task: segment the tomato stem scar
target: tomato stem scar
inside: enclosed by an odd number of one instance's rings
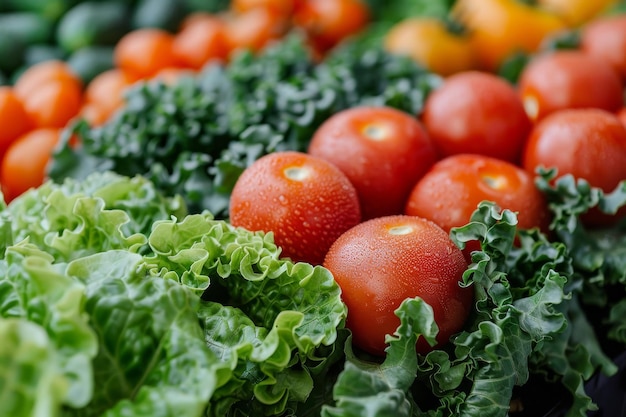
[[[288,167],[284,169],[284,173],[287,178],[296,181],[302,181],[306,179],[309,175],[310,174],[308,169],[304,167]]]
[[[390,228],[389,230],[389,234],[396,235],[405,235],[409,234],[413,232],[413,228],[410,226],[406,225],[403,225],[399,226],[395,226]]]

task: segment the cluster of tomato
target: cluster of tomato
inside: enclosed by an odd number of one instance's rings
[[[457,0],[448,14],[443,18],[419,16],[406,18],[395,24],[385,36],[385,48],[390,51],[410,56],[434,72],[444,75],[475,69],[495,72],[511,57],[520,53],[531,54],[540,49],[545,42],[563,33],[575,30],[596,18],[609,8],[616,4],[618,0],[538,0],[531,2],[515,0]]]
[[[14,85],[0,87],[0,183],[7,203],[28,189],[39,185],[45,180],[45,168],[63,128],[74,118],[81,117],[95,126],[103,123],[124,104],[123,92],[138,81],[157,79],[170,83],[183,74],[193,74],[211,61],[227,62],[235,51],[243,49],[258,51],[274,41],[278,41],[294,28],[299,29],[317,54],[323,54],[344,38],[364,28],[370,18],[367,7],[359,0],[233,0],[229,10],[219,14],[195,12],[185,18],[176,34],[157,28],[144,28],[133,30],[121,38],[114,48],[114,68],[102,72],[85,85],[66,62],[53,60],[40,63],[29,68],[19,77]]]
[[[373,354],[383,354],[386,334],[392,333],[400,322],[393,312],[404,298],[421,296],[433,309],[441,344],[462,326],[471,308],[472,292],[458,284],[477,242],[470,242],[462,252],[448,238],[451,228],[465,225],[480,201],[487,200],[518,213],[518,226],[522,229],[537,228],[549,234],[550,215],[545,197],[533,184],[538,167],[556,168],[559,175],[570,174],[610,193],[626,176],[626,121],[620,119],[626,75],[626,16],[598,19],[584,36],[583,50],[556,50],[537,56],[524,68],[517,87],[490,72],[463,71],[444,79],[442,84],[428,96],[422,113],[414,116],[388,107],[356,107],[337,113],[323,123],[314,134],[306,153],[280,152],[259,159],[242,174],[232,193],[230,214],[232,224],[254,230],[271,231],[286,257],[328,267],[341,287],[349,311],[348,320],[356,345]],[[615,223],[626,211],[610,215],[599,212],[587,212],[582,219],[590,227],[603,227]],[[606,48],[606,36],[596,37],[595,33],[610,30],[618,41]]]

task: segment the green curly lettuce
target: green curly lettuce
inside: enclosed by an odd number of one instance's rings
[[[67,381],[59,365],[58,353],[45,330],[41,326],[25,319],[0,317],[0,380],[0,415],[15,417],[58,417],[61,403],[66,396],[68,386]]]
[[[144,267],[149,275],[175,281],[202,296],[203,300],[199,312],[207,343],[216,354],[229,364],[234,373],[234,378],[216,392],[209,415],[236,415],[237,410],[253,410],[260,415],[279,415],[289,408],[296,408],[306,401],[313,388],[313,368],[326,361],[320,349],[334,344],[337,339],[337,329],[343,325],[347,309],[340,299],[340,290],[329,271],[324,268],[280,258],[280,251],[273,241],[272,235],[236,228],[222,220],[215,220],[209,212],[190,215],[181,220],[163,220],[156,222],[148,240],[152,254],[144,256]]]

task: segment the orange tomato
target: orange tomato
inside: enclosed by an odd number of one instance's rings
[[[43,85],[52,81],[61,81],[76,84],[77,87],[82,88],[82,82],[78,76],[66,62],[58,60],[47,60],[36,64],[26,69],[16,81],[14,85],[14,89],[18,97],[23,98],[28,97],[31,93],[36,91]]]
[[[232,0],[230,6],[233,11],[237,13],[244,13],[255,8],[261,7],[270,9],[273,12],[285,16],[291,15],[295,9],[297,0]]]
[[[611,6],[616,4],[618,0],[537,0],[538,5],[561,16],[567,22],[569,26],[575,27],[580,25],[593,19]]]
[[[22,102],[18,97],[12,87],[6,86],[0,86],[0,155],[2,155],[13,141],[33,127],[33,123]]]
[[[360,0],[303,0],[296,10],[293,16],[293,23],[305,31],[313,44],[321,51],[326,51],[338,44],[341,40],[362,30],[370,20],[370,11],[364,2]]]
[[[96,76],[86,87],[84,96],[86,103],[94,104],[101,108],[104,112],[110,114],[124,105],[124,94],[125,90],[138,80],[135,76],[118,68],[114,68],[103,72]]]
[[[391,53],[408,56],[426,68],[441,75],[447,76],[459,72],[477,68],[475,55],[468,36],[452,33],[441,20],[433,18],[419,18],[408,18],[394,25],[387,33],[384,40],[384,48]]]
[[[209,60],[217,60],[222,61],[226,59],[228,55],[228,48],[224,21],[216,16],[208,15],[200,15],[191,21],[188,21],[175,36],[173,46],[174,53],[182,65],[195,69],[201,69]]]
[[[123,36],[116,45],[114,49],[114,61],[117,67],[139,78],[147,78],[152,76],[161,69],[166,67],[177,66],[178,61],[173,49],[174,35],[164,30],[155,28],[140,28],[132,31]]]
[[[36,90],[32,91],[26,96],[22,97],[25,109],[34,122],[35,126],[41,128],[61,128],[67,125],[68,122],[79,113],[82,103],[83,92],[80,86],[72,80],[53,80],[40,85]]]
[[[193,76],[197,73],[193,70],[188,68],[173,67],[169,67],[161,70],[154,75],[150,80],[157,80],[164,83],[169,85],[173,84],[178,81],[181,77],[188,76]]]
[[[226,20],[226,36],[228,48],[231,53],[238,50],[245,49],[255,52],[259,51],[268,45],[272,42],[280,40],[284,35],[289,27],[288,20],[266,8],[254,8],[244,13],[232,15]]]
[[[0,183],[4,197],[7,203],[31,188],[40,186],[47,176],[45,171],[53,150],[59,139],[61,130],[53,128],[33,129],[20,137],[9,147],[3,158],[0,168]]]
[[[545,10],[525,4],[516,0],[458,0],[452,10],[451,16],[466,28],[480,64],[485,70],[494,71],[512,54],[518,52],[531,53],[537,51],[541,44],[547,37],[565,29],[567,25],[560,16]]]

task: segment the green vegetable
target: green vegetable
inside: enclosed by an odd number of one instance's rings
[[[68,144],[69,134],[54,156],[49,175],[59,181],[66,177],[83,178],[89,172],[106,169],[130,176],[138,174],[150,179],[166,195],[182,194],[191,212],[211,211],[218,219],[227,217],[230,192],[236,180],[245,167],[264,154],[281,149],[304,150],[314,131],[325,119],[339,110],[360,104],[386,104],[417,115],[427,94],[440,81],[439,77],[426,72],[409,59],[390,56],[378,49],[362,54],[349,49],[340,51],[320,66],[312,61],[299,38],[293,37],[257,57],[249,53],[240,54],[228,67],[210,66],[197,78],[186,78],[172,86],[155,83],[140,84],[128,92],[125,108],[103,126],[91,129],[82,122],[70,129],[81,138],[82,147],[74,148]]]
[[[0,348],[0,394],[25,401],[2,403],[13,417],[31,417],[36,409],[50,416],[122,416],[137,415],[190,417],[240,415],[253,411],[258,415],[280,415],[307,402],[316,378],[337,361],[335,345],[346,315],[338,287],[327,269],[282,259],[271,235],[238,229],[206,212],[188,216],[178,197],[165,198],[143,177],[128,178],[107,171],[90,175],[85,181],[66,180],[62,185],[49,182],[16,198],[0,212],[0,333],[12,339]],[[6,377],[22,367],[34,367],[27,380],[19,381]],[[20,332],[32,330],[31,340]],[[42,361],[32,363],[35,354]]]
[[[67,58],[67,62],[77,76],[78,75],[85,85],[92,81],[94,77],[107,70],[114,68],[114,47],[110,46],[86,46],[79,49],[73,53]]]
[[[88,1],[82,2],[74,6],[63,15],[56,28],[56,40],[61,48],[69,52],[74,52],[84,47],[97,45],[104,46],[113,46],[125,34],[130,30],[130,18],[131,8],[124,2],[119,0],[107,2]]]

